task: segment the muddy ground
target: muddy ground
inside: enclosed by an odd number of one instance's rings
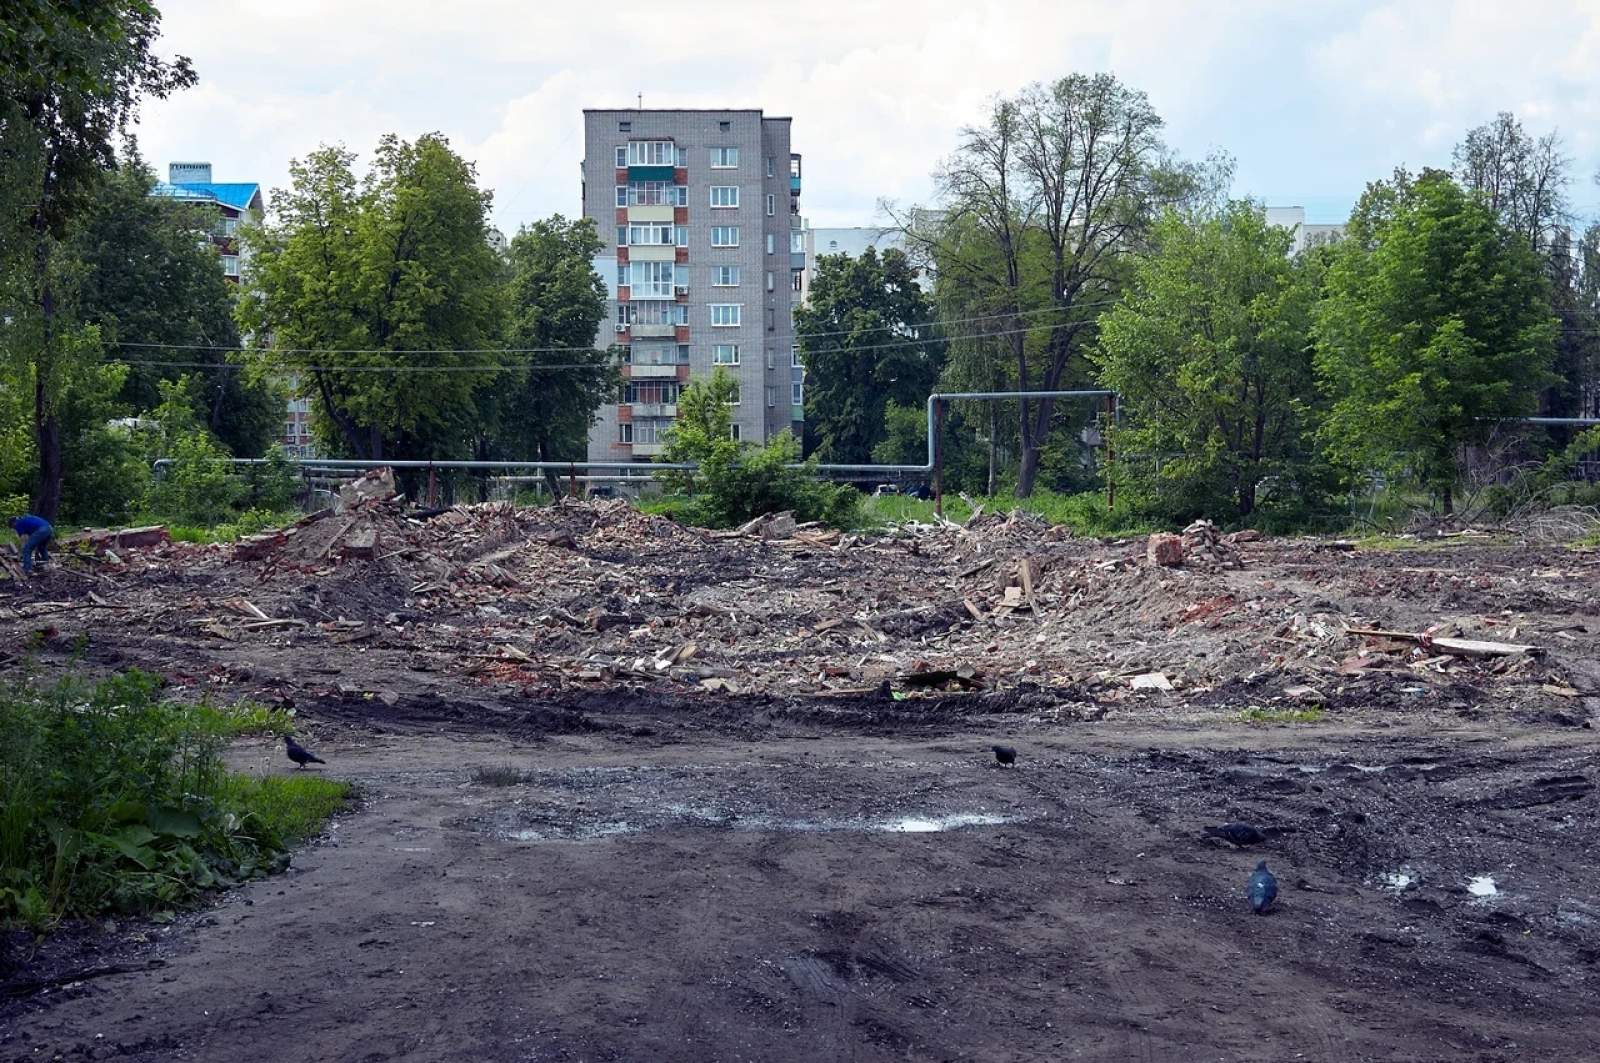
[[[318,577],[211,557],[130,561],[127,571],[68,574],[0,597],[10,671],[139,665],[167,673],[175,688],[292,702],[304,736],[363,797],[281,876],[236,891],[173,924],[75,927],[7,974],[0,1003],[0,1059],[267,1060],[1503,1060],[1600,1058],[1600,828],[1595,821],[1596,606],[1594,554],[1483,542],[1425,551],[1335,551],[1310,542],[1251,544],[1242,563],[1157,571],[1136,561],[1141,544],[985,540],[946,531],[822,550],[758,542],[680,542],[698,584],[614,605],[631,627],[546,622],[552,608],[579,617],[585,588],[495,589],[498,616],[450,592],[419,606],[381,560],[344,562]],[[1470,662],[1346,634],[1347,625],[1417,630],[1443,621],[1470,638],[1516,639],[1547,651],[1537,657]],[[327,628],[196,633],[239,593],[274,618],[321,594]],[[994,573],[1021,555],[1042,558],[1036,608],[1010,616]],[[923,691],[915,662],[979,665],[984,690]],[[561,557],[627,582],[627,555],[579,536]],[[1263,858],[1283,886],[1277,910],[1258,918],[1243,901],[1244,879]],[[1202,835],[1203,825],[1237,818],[1272,830],[1267,844],[1242,851]],[[232,754],[244,771],[287,771],[276,744],[251,739]],[[782,609],[828,590],[856,632],[840,638],[813,605]],[[979,610],[929,625],[884,623],[916,613],[969,598]],[[1172,693],[1132,691],[1128,677],[1155,669],[1175,680]],[[692,625],[705,653],[656,669]],[[511,669],[470,656],[472,644],[517,647]],[[1020,748],[1015,769],[995,767],[986,746],[1001,739]],[[674,606],[698,589],[734,613]],[[524,577],[556,562],[533,544]],[[338,642],[359,620],[387,634]],[[757,634],[741,630],[765,601]]]

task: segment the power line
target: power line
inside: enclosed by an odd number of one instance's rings
[[[367,372],[392,374],[446,372],[486,372],[493,373],[516,369],[543,370],[549,369],[572,370],[602,368],[594,363],[559,364],[555,363],[522,362],[455,366],[418,366],[314,365],[279,367],[268,367],[269,371],[286,374],[312,372]],[[173,368],[233,369],[251,368],[245,363],[229,362],[219,363],[158,360],[124,359],[125,365]],[[878,344],[807,352],[808,354],[855,353],[922,345],[930,341],[923,338],[906,338]],[[943,338],[944,340],[983,339],[1030,333],[1034,329],[1025,327]],[[587,353],[602,354],[606,351],[591,347]],[[565,353],[578,353],[584,349],[564,348]]]
[[[125,341],[112,343],[118,348],[287,354],[463,355],[484,354],[554,354],[584,352],[600,352],[600,348],[556,347],[530,348],[452,348],[418,349],[294,347],[247,348],[239,345],[176,344]],[[1016,318],[1029,318],[1049,314],[1066,314],[1077,310],[1116,304],[1117,300],[1107,300],[1075,303],[1067,307],[1051,307],[1013,313],[1003,312],[970,317],[829,331],[797,333],[795,339],[810,339],[903,329],[919,329],[987,321],[1001,321]],[[898,346],[905,342],[919,343],[942,339],[947,340],[976,338],[972,336],[929,336],[909,338],[891,345]],[[1014,333],[980,333],[975,336],[1008,335]],[[869,347],[855,347],[854,350],[873,349]]]

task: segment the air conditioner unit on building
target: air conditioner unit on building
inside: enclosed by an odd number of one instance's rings
[[[688,285],[675,285],[675,293],[678,295],[688,295],[689,289]]]
[[[620,333],[627,332],[629,327],[627,324],[619,323],[615,325],[615,332]]]

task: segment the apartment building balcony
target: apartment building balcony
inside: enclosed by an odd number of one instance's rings
[[[628,224],[653,222],[658,223],[671,223],[675,221],[677,206],[668,204],[646,204],[642,205],[631,205],[625,208],[619,208],[617,212],[626,214],[625,220]]]
[[[665,444],[657,443],[635,443],[630,446],[634,456],[652,457],[659,456],[665,453]]]
[[[675,262],[677,249],[673,245],[647,244],[631,244],[626,246],[626,261],[633,262]],[[624,260],[621,253],[624,249],[619,247],[619,263]]]
[[[623,368],[630,370],[625,375],[632,380],[655,379],[677,379],[679,366],[675,364],[654,365],[650,364],[634,364]],[[661,326],[670,328],[672,326]]]
[[[677,403],[632,403],[631,408],[633,417],[644,418],[675,418],[677,414]]]
[[[657,181],[676,182],[677,170],[673,165],[631,165],[627,167],[627,182]]]
[[[673,337],[680,326],[671,323],[657,324],[644,324],[634,323],[630,330],[633,337],[638,338],[652,338]]]

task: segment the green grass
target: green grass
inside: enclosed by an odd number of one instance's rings
[[[259,818],[260,825],[286,845],[292,845],[316,836],[330,817],[341,809],[351,795],[352,787],[346,782],[306,773],[257,778],[231,773],[219,789],[219,799],[228,806]]]
[[[1146,534],[1158,527],[1155,522],[1121,507],[1114,511],[1107,511],[1104,493],[1097,492],[1063,495],[1048,491],[1039,491],[1027,498],[1000,495],[975,498],[986,514],[1003,514],[1019,509],[1035,514],[1052,524],[1068,526],[1075,534],[1110,537],[1130,537]],[[872,496],[865,501],[864,513],[869,523],[890,524],[914,520],[932,523],[935,512],[935,502],[902,495]],[[960,496],[946,495],[944,510],[947,519],[960,523],[972,517],[972,508]]]
[[[205,703],[195,706],[193,710],[197,724],[209,727],[217,734],[227,738],[262,735],[279,736],[293,733],[295,719],[292,711],[248,701],[242,701],[231,705],[219,705]]]
[[[506,787],[518,785],[528,781],[529,775],[511,764],[482,767],[475,769],[472,777],[474,782],[480,785],[494,787]]]
[[[1277,724],[1313,724],[1323,721],[1326,711],[1317,707],[1312,707],[1293,709],[1270,709],[1259,707],[1249,707],[1238,713],[1241,722],[1260,725]]]
[[[230,543],[265,530],[285,526],[299,519],[303,515],[296,511],[272,512],[261,510],[252,510],[241,514],[233,520],[215,525],[201,526],[172,523],[167,524],[168,535],[175,541],[203,544],[220,543]],[[152,523],[161,523],[158,517],[151,516],[145,519]]]
[[[283,733],[291,719],[284,711],[249,703],[228,707],[167,701],[156,677],[132,672],[97,681],[74,677],[47,685],[15,680],[0,686],[0,927],[20,924],[42,933],[66,918],[117,912],[155,916],[198,901],[209,891],[281,869],[287,862],[287,846],[312,834],[347,795],[347,785],[321,777],[255,780],[229,773],[220,757],[228,741],[239,734]]]

